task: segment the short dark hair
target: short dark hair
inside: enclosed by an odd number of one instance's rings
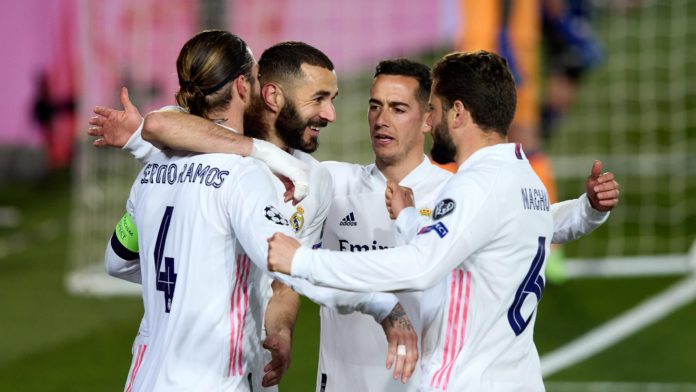
[[[482,129],[486,131],[494,131],[506,137],[515,113],[516,103],[516,93],[515,82],[505,59],[491,52],[481,51],[452,53],[443,57],[433,68],[433,78],[435,85],[434,93],[442,99],[444,109],[449,109],[456,100],[461,101],[464,106],[471,114],[473,121]]]
[[[318,49],[303,42],[291,41],[287,41],[273,45],[264,51],[258,61],[259,67],[259,79],[261,83],[286,81],[293,79],[302,78],[304,75],[301,69],[302,64],[321,67],[330,71],[334,71],[334,66],[328,56]]]
[[[411,77],[417,80],[418,84],[418,88],[416,92],[416,98],[424,107],[428,104],[432,82],[430,68],[424,64],[404,58],[382,60],[376,67],[374,77],[381,75],[390,75]]]

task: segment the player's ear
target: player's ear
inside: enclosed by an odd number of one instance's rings
[[[231,92],[234,95],[234,89],[236,92],[244,103],[246,103],[250,100],[251,96],[251,82],[242,74],[234,80],[233,84],[233,88]],[[234,100],[234,96],[232,97]]]
[[[471,117],[470,112],[466,109],[461,101],[455,100],[450,111],[450,113],[453,123],[452,122],[453,127],[462,127],[467,125],[471,121]]]
[[[423,122],[421,127],[421,131],[423,134],[428,133],[432,131],[432,113],[431,111],[427,111],[423,116]]]
[[[284,95],[282,90],[278,84],[272,83],[266,83],[261,88],[261,96],[267,108],[269,108],[273,113],[278,113],[284,104]]]

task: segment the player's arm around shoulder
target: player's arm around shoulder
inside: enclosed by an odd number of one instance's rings
[[[306,196],[309,170],[306,164],[299,162],[287,153],[268,142],[248,137],[201,117],[192,115],[173,107],[169,109],[150,113],[145,119],[142,131],[143,138],[148,141],[178,150],[206,153],[222,153],[253,157],[262,161],[274,172],[286,176],[294,185],[294,196],[298,201]]]
[[[207,119],[189,114],[184,111],[175,110],[169,108],[149,113],[145,118],[141,136],[147,141],[154,144],[180,150],[212,153],[225,151],[219,150],[225,141],[224,136],[230,132]]]
[[[138,127],[130,136],[127,141],[123,146],[122,149],[132,154],[134,158],[144,164],[149,162],[155,154],[165,148],[164,144],[160,143],[156,140],[147,139],[143,134],[147,134],[151,127],[151,125],[145,125],[148,120],[148,124],[152,124],[151,116],[158,116],[162,113],[169,112],[182,113],[186,110],[178,106],[165,106],[160,109],[149,114],[144,118],[142,118]]]

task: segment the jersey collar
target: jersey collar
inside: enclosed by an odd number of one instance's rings
[[[476,151],[461,164],[457,171],[458,173],[466,170],[480,160],[489,155],[498,155],[512,157],[516,156],[515,147],[516,149],[516,143],[501,143],[490,146],[484,147]],[[526,159],[524,153],[520,149],[521,156],[524,157],[519,159]]]
[[[421,163],[408,174],[399,184],[402,186],[413,187],[420,183],[425,179],[426,179],[433,165],[425,154],[423,155],[423,159]],[[370,173],[373,178],[378,179],[382,183],[386,185],[386,177],[373,162],[370,166]]]

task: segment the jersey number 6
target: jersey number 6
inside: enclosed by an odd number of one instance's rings
[[[518,288],[512,305],[508,311],[508,320],[513,331],[518,336],[526,329],[535,311],[532,311],[526,320],[521,313],[523,304],[529,294],[535,294],[537,304],[542,296],[545,285],[544,279],[540,275],[546,257],[545,252],[545,237],[538,237],[538,247],[537,252],[532,262],[531,266],[522,283]]]
[[[175,289],[177,275],[174,271],[174,258],[163,256],[167,236],[173,212],[173,206],[167,206],[160,225],[154,252],[156,284],[156,290],[163,292],[165,301],[165,312],[169,313],[171,309],[172,301]],[[159,271],[164,257],[164,271]]]

